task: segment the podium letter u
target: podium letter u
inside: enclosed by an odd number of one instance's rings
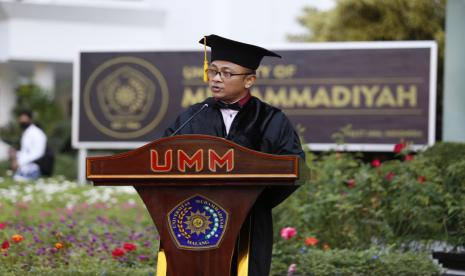
[[[163,165],[159,163],[161,163],[159,159],[159,153],[155,150],[151,150],[151,167],[152,171],[157,172],[168,172],[172,170],[172,162],[173,150],[170,149],[165,152]]]

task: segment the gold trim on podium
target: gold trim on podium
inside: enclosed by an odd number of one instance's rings
[[[239,239],[238,244],[238,251],[237,274],[239,276],[248,276],[249,260],[250,242],[251,232],[250,234],[251,228],[251,214],[246,219],[240,231]]]
[[[167,270],[167,265],[166,256],[163,249],[162,248],[160,243],[160,248],[158,253],[157,268],[156,273],[157,271],[156,276],[166,276]]]

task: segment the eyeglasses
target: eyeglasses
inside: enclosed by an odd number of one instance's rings
[[[209,79],[211,79],[215,78],[217,74],[220,74],[220,77],[223,79],[229,79],[234,76],[241,75],[251,75],[256,73],[254,71],[246,73],[235,73],[220,71],[213,69],[207,69],[206,71]]]

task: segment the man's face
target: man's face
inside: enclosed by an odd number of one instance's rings
[[[213,97],[224,102],[228,103],[232,103],[236,102],[248,94],[248,90],[253,84],[256,78],[255,75],[234,75],[229,78],[222,78],[219,73],[215,76],[209,78],[209,86],[212,93]],[[236,64],[227,61],[215,60],[211,64],[208,69],[211,69],[222,72],[228,72],[234,74],[239,74],[252,73],[252,70]]]
[[[28,116],[24,114],[23,114],[18,117],[18,122],[20,126],[24,129],[28,127],[32,122],[32,119]]]

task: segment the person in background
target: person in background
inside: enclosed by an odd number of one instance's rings
[[[20,143],[20,150],[18,151],[11,149],[10,152],[11,168],[15,171],[14,178],[17,181],[23,181],[34,180],[43,175],[50,175],[53,164],[53,156],[47,146],[47,138],[43,130],[36,126],[33,122],[32,112],[28,110],[24,110],[19,113],[18,122],[22,130],[22,133]]]

